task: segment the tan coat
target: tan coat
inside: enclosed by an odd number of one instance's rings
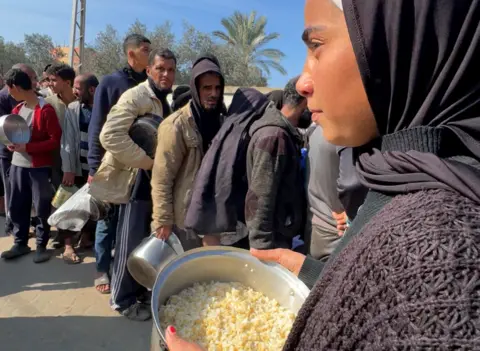
[[[199,169],[203,156],[202,138],[192,115],[190,103],[183,108],[173,114],[163,121],[158,130],[158,141],[153,170],[152,179],[153,221],[152,225],[155,230],[162,226],[174,224],[183,229],[186,211],[190,201],[194,180]]]
[[[161,102],[155,95],[147,80],[137,86],[126,91],[112,108],[109,114],[100,134],[100,141],[105,150],[118,161],[128,167],[149,170],[153,167],[153,159],[150,158],[143,149],[133,142],[129,135],[129,131],[131,126],[138,117],[150,113],[163,117],[163,111]]]
[[[129,135],[130,128],[137,117],[150,113],[163,117],[163,111],[161,102],[155,95],[147,80],[137,86],[126,91],[112,108],[109,114],[100,134],[100,141],[106,152],[101,165],[94,177],[90,193],[100,200],[116,204],[127,203],[130,196],[130,187],[139,169],[151,170],[153,166],[153,161],[142,148],[135,144]]]

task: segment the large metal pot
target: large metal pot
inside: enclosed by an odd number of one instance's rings
[[[5,145],[20,144],[25,144],[30,141],[31,133],[30,129],[25,119],[18,115],[14,114],[8,114],[0,117],[0,143]]]
[[[281,305],[297,313],[309,294],[309,290],[306,285],[290,272],[278,264],[263,262],[251,256],[248,251],[230,247],[206,247],[189,251],[179,256],[173,260],[159,273],[152,292],[152,305],[153,326],[150,351],[159,351],[166,350],[164,333],[166,326],[160,325],[159,314],[160,306],[164,305],[171,296],[177,294],[184,289],[191,286],[196,282],[208,282],[212,281],[229,282],[239,282],[256,290],[263,293],[270,298],[276,299]]]
[[[177,236],[173,232],[166,241],[159,239],[153,234],[146,238],[141,243],[130,255],[127,261],[127,268],[134,279],[140,284],[148,289],[152,289],[153,287],[159,271],[173,259],[184,252],[183,248]]]

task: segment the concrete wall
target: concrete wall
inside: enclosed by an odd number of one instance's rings
[[[224,97],[224,101],[227,107],[229,106],[232,100],[234,94],[239,87],[235,86],[226,86],[225,88]],[[258,87],[252,87],[264,94],[266,94],[274,90],[278,90],[278,88]],[[170,104],[172,101],[172,95],[170,94],[167,98]],[[173,90],[177,87],[175,86],[174,85]]]

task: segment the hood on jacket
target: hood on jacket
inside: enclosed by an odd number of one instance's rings
[[[269,103],[267,97],[254,88],[238,88],[233,97],[230,105],[228,111],[228,117],[232,116],[245,115],[245,116],[250,115],[252,110],[254,110],[263,115],[266,108]]]
[[[275,103],[276,108],[279,110],[281,110],[283,106],[283,94],[284,94],[283,90],[274,90],[267,94],[266,95],[269,100]]]
[[[205,55],[198,58],[193,65],[191,74],[190,87],[190,91],[192,96],[191,107],[192,113],[203,140],[203,146],[205,152],[221,126],[221,116],[224,112],[224,105],[223,101],[224,97],[224,90],[225,84],[223,75],[217,58],[212,55]],[[206,111],[202,106],[199,95],[198,86],[200,76],[206,73],[215,73],[220,77],[221,87],[222,85],[220,99],[216,109],[212,111]]]
[[[172,102],[171,107],[173,111],[174,112],[185,106],[190,100],[192,97],[189,85],[180,85],[173,91],[172,98]]]
[[[287,131],[301,143],[302,140],[301,136],[297,130],[288,120],[276,107],[275,102],[270,102],[261,118],[253,124],[250,130],[251,137],[255,132],[264,127],[271,126],[279,127]]]

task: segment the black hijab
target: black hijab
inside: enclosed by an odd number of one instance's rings
[[[206,55],[198,58],[195,62],[192,68],[190,87],[192,98],[191,108],[193,116],[203,140],[203,148],[205,152],[221,126],[221,116],[224,111],[223,97],[224,93],[224,80],[218,60],[213,55]],[[206,73],[216,73],[220,78],[222,87],[220,99],[216,109],[212,111],[206,111],[201,104],[198,89],[198,83],[199,77]]]
[[[369,100],[376,119],[381,137],[376,147],[360,153],[357,165],[361,180],[369,188],[387,193],[398,194],[425,189],[452,189],[480,204],[480,77],[477,73],[480,60],[480,1],[474,0],[343,0],[343,6],[351,39]]]

